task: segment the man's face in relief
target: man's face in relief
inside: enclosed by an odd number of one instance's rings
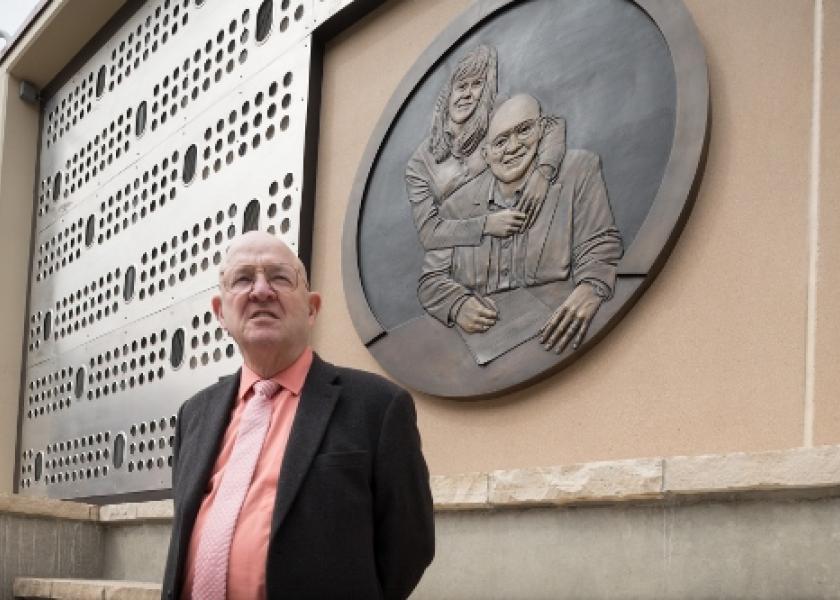
[[[503,183],[514,183],[524,178],[536,156],[542,132],[540,106],[534,98],[524,95],[518,95],[503,103],[493,114],[488,131],[488,140],[483,151],[485,159],[495,177]]]

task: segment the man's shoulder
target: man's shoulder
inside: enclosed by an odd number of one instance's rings
[[[185,401],[182,406],[182,411],[189,411],[204,403],[212,400],[228,393],[232,385],[238,385],[240,370],[235,372],[221,377],[217,381],[198,391]]]
[[[566,153],[562,166],[565,168],[588,169],[596,169],[600,167],[600,156],[595,152],[583,149],[569,149]]]
[[[410,396],[406,390],[383,376],[370,372],[354,368],[335,365],[319,358],[320,364],[318,368],[333,372],[334,376],[333,382],[342,387],[342,394],[348,397],[357,397],[373,403],[387,402],[394,398],[402,396]]]

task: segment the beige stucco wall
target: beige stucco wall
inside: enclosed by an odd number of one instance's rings
[[[815,2],[808,0],[687,0],[707,50],[711,82],[712,122],[707,166],[693,213],[668,263],[639,303],[606,339],[568,369],[522,391],[496,399],[467,403],[415,395],[427,457],[435,474],[631,457],[796,447],[806,442],[806,395],[808,331],[810,166]],[[330,44],[326,56],[312,279],[327,299],[317,332],[317,347],[328,359],[382,371],[356,337],[344,303],[340,274],[340,237],[352,180],[372,128],[400,78],[429,43],[468,1],[392,2]],[[837,308],[828,308],[840,282],[831,261],[840,250],[831,246],[837,207],[830,200],[840,181],[835,172],[823,180],[821,272],[833,269],[832,277],[815,282],[821,300],[819,383],[815,430],[820,444],[840,441],[840,411],[837,407],[837,330]],[[839,1],[825,1],[827,58],[824,77],[837,80]],[[825,132],[822,171],[829,171],[837,153],[837,136]],[[838,127],[837,110],[829,99],[824,102],[824,127]],[[833,98],[826,80],[824,98]]]
[[[568,369],[518,393],[469,404],[415,394],[426,453],[433,473],[441,474],[632,457],[775,449],[840,441],[840,379],[837,374],[840,309],[834,300],[840,287],[840,276],[834,264],[840,250],[836,197],[840,189],[836,157],[840,152],[840,117],[833,101],[840,87],[840,0],[686,0],[707,50],[712,92],[712,120],[708,160],[695,208],[670,259],[648,292],[609,336]],[[313,284],[326,298],[315,334],[315,346],[328,360],[381,372],[354,332],[344,301],[340,271],[340,242],[350,188],[370,132],[400,79],[435,36],[470,3],[466,0],[392,0],[329,44],[325,60],[313,259]],[[59,26],[63,1],[54,4],[18,52],[23,58],[0,66],[0,229],[2,252],[0,390],[0,492],[11,490],[28,256],[37,114],[19,101],[7,68],[43,84],[61,67],[35,59],[52,46],[43,44],[51,27],[58,32],[76,31],[77,38],[55,37],[63,56],[72,56],[121,2],[93,3],[106,8],[77,27]],[[811,165],[815,8],[824,11],[820,169]]]
[[[15,444],[17,435],[18,407],[26,308],[26,291],[28,283],[28,268],[32,206],[32,196],[36,139],[29,134],[33,129],[37,130],[38,110],[23,103],[17,97],[17,80],[11,77],[0,76],[0,123],[6,123],[0,134],[5,143],[0,146],[0,240],[0,304],[0,334],[4,342],[0,345],[0,493],[10,491],[14,473]]]

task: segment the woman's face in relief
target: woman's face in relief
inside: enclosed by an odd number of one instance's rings
[[[449,102],[449,115],[451,120],[458,125],[462,124],[471,117],[481,97],[485,83],[485,78],[481,75],[476,76],[469,76],[460,78],[454,83]]]

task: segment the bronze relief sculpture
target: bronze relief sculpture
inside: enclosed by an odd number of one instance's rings
[[[406,77],[374,133],[355,185],[345,227],[343,265],[348,304],[361,339],[392,376],[419,390],[450,397],[475,397],[513,388],[562,367],[605,334],[639,296],[675,239],[687,210],[704,143],[708,96],[704,57],[689,16],[679,1],[592,0],[584,5],[569,0],[505,1],[479,2],[438,39]],[[535,38],[533,47],[522,43],[523,30]],[[603,42],[605,32],[616,38]]]

